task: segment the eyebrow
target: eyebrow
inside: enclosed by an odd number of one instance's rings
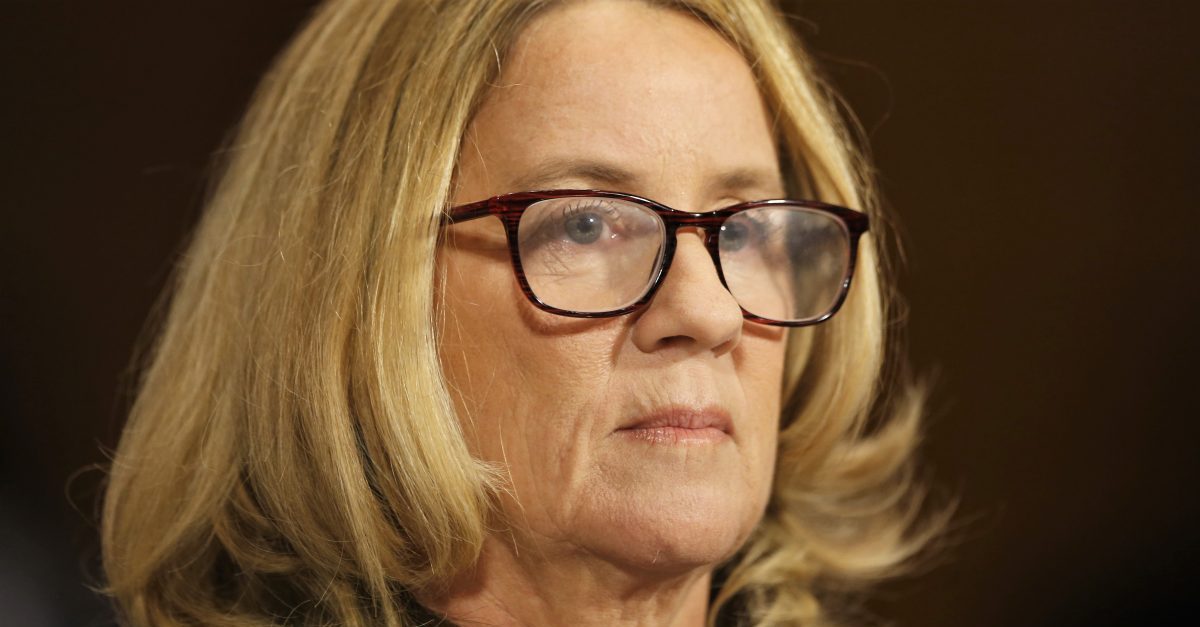
[[[530,173],[515,180],[514,185],[515,189],[524,191],[543,190],[562,185],[565,181],[580,180],[596,187],[618,188],[614,191],[638,188],[642,177],[630,170],[617,164],[602,160],[574,158],[552,158],[535,166]],[[710,193],[757,191],[764,192],[783,192],[783,182],[779,170],[748,167],[740,167],[725,171],[711,178],[707,186]]]
[[[590,184],[597,182],[611,186],[628,186],[637,182],[638,176],[631,171],[613,163],[596,160],[554,158],[543,162],[534,167],[531,173],[516,180],[515,187],[520,190],[536,190],[545,189],[554,183],[567,180],[582,179]]]

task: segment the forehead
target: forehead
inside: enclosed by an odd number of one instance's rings
[[[626,0],[600,1],[563,4],[535,18],[518,38],[469,131],[463,160],[480,159],[490,181],[501,188],[524,180],[532,184],[547,163],[560,166],[575,159],[608,164],[634,178],[629,183],[645,193],[669,183],[680,186],[715,180],[732,171],[759,172],[767,187],[779,179],[771,127],[751,69],[742,55],[719,34],[689,14]]]

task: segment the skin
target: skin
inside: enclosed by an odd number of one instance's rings
[[[517,287],[500,221],[491,217],[452,226],[439,259],[442,283],[441,357],[473,453],[499,466],[512,487],[499,503],[501,516],[476,568],[464,574],[445,592],[421,600],[463,625],[702,625],[705,617],[711,571],[739,549],[762,516],[772,487],[786,331],[743,321],[739,307],[721,284],[697,230],[681,229],[672,269],[649,306],[628,316],[595,320],[557,316],[535,309]],[[605,189],[635,193],[684,210],[708,211],[746,200],[784,196],[770,122],[746,60],[719,35],[688,14],[628,1],[593,1],[562,5],[539,15],[519,38],[464,141],[454,199],[457,204],[528,189]],[[726,436],[694,443],[631,436],[620,427],[663,406],[726,412],[732,423]]]

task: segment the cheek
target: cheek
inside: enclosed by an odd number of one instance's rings
[[[756,422],[762,422],[765,426],[769,423],[772,430],[777,429],[779,412],[782,403],[783,373],[790,330],[776,327],[768,327],[747,323],[744,328],[741,341],[733,354],[734,365],[749,415],[756,417]]]
[[[746,409],[745,444],[747,451],[747,476],[751,483],[747,487],[766,498],[769,493],[774,473],[782,402],[783,373],[789,330],[754,326],[748,324],[734,357]]]
[[[525,506],[542,500],[531,492],[542,489],[562,491],[584,474],[589,442],[599,436],[594,422],[582,420],[595,412],[612,377],[612,354],[621,322],[569,319],[540,312],[528,303],[515,282],[508,262],[449,250],[440,260],[445,279],[442,294],[440,352],[447,381],[471,449],[478,458],[505,466]]]
[[[499,510],[503,518],[520,529],[534,530],[539,536],[563,539],[576,535],[580,517],[591,497],[598,496],[593,484],[597,463],[596,453],[606,433],[599,428],[604,410],[604,384],[611,376],[602,364],[584,357],[597,351],[585,343],[549,340],[526,334],[514,327],[510,340],[493,344],[489,349],[469,352],[463,365],[471,374],[465,385],[459,385],[459,405],[473,408],[463,420],[468,443],[476,457],[497,466],[510,489],[499,492]]]

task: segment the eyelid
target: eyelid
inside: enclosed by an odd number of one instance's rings
[[[611,199],[600,197],[584,197],[580,198],[576,198],[562,208],[564,215],[573,215],[579,211],[590,209],[599,209],[605,211],[610,215],[618,213],[621,211],[616,202]]]
[[[605,198],[576,198],[538,219],[532,220],[532,228],[525,241],[543,241],[551,238],[559,231],[564,220],[580,212],[595,209],[606,215],[604,222],[610,229],[614,220],[608,217],[620,212],[611,202],[605,203]],[[607,207],[600,206],[607,203]],[[528,220],[528,217],[522,219]]]

